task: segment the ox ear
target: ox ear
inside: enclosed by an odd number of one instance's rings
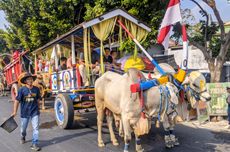
[[[190,77],[186,76],[184,81],[183,81],[182,85],[186,85],[189,84],[189,78]]]

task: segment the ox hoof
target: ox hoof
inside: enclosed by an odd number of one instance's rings
[[[112,143],[114,146],[118,146],[119,144],[117,140],[113,140],[115,141],[112,141]]]
[[[171,144],[167,144],[164,146],[168,149],[171,149],[172,147],[172,145]]]
[[[104,147],[106,145],[102,142],[99,142],[98,145],[98,147]]]
[[[170,138],[170,136],[166,135],[165,138],[165,147],[168,148],[172,148],[173,143],[172,142]]]
[[[175,146],[179,146],[180,144],[178,140],[178,138],[175,138],[174,146],[175,144]]]
[[[171,140],[171,144],[174,146],[179,146],[180,142],[179,144],[178,138],[175,137],[175,135],[170,135]]]
[[[136,152],[144,152],[144,150],[142,146],[140,145],[136,145]]]
[[[140,149],[142,150],[138,150],[137,152],[144,152],[144,149]]]

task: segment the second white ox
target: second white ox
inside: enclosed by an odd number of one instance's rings
[[[151,127],[151,118],[160,115],[162,119],[165,119],[164,113],[172,113],[174,109],[170,108],[179,103],[177,96],[178,91],[176,87],[171,83],[167,83],[167,89],[168,87],[169,94],[165,93],[168,97],[168,101],[162,98],[162,94],[161,89],[166,86],[159,86],[153,87],[145,91],[143,96],[144,98],[144,107],[140,107],[140,102],[139,93],[131,93],[130,89],[130,85],[136,83],[140,82],[140,77],[144,78],[141,72],[135,69],[129,69],[127,73],[123,75],[118,74],[113,72],[107,72],[96,81],[95,86],[95,102],[97,111],[98,139],[98,146],[103,148],[104,144],[102,137],[102,126],[105,113],[105,109],[111,110],[117,120],[121,119],[124,132],[124,136],[125,144],[124,151],[127,152],[129,148],[129,143],[131,139],[131,133],[134,132],[136,139],[136,151],[144,151],[140,144],[139,136],[148,133]],[[111,140],[114,145],[119,145],[113,131],[112,124],[112,116],[107,118],[107,120],[110,133]],[[143,111],[148,119],[142,118],[141,114]],[[166,120],[165,123],[169,123]]]

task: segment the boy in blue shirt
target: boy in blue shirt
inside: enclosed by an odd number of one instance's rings
[[[38,146],[39,132],[39,114],[40,116],[39,107],[39,103],[41,99],[40,92],[38,88],[34,86],[33,87],[33,82],[36,78],[37,77],[29,73],[25,73],[25,75],[20,79],[18,80],[23,84],[25,84],[25,86],[21,87],[18,92],[18,94],[14,103],[14,108],[12,116],[16,117],[19,104],[20,104],[21,114],[21,144],[23,144],[25,143],[26,131],[30,118],[31,120],[31,121],[33,129],[33,133],[32,144],[31,149],[37,151],[41,150],[40,146],[39,148]]]

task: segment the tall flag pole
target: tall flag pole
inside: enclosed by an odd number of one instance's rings
[[[180,0],[170,0],[164,17],[159,30],[159,34],[157,40],[158,43],[163,45],[166,51],[168,48],[169,44],[169,40],[170,36],[171,26],[176,23],[182,21],[181,13],[180,8]]]
[[[183,46],[183,56],[182,60],[181,67],[183,70],[187,70],[188,62],[188,43],[187,38],[186,27],[184,23],[182,26],[182,32]]]
[[[119,19],[117,21],[119,24],[126,32],[134,42],[141,50],[147,57],[151,62],[157,69],[160,73],[160,74],[164,75],[166,74],[165,72],[158,64],[148,53],[143,47],[136,39],[125,26]]]

